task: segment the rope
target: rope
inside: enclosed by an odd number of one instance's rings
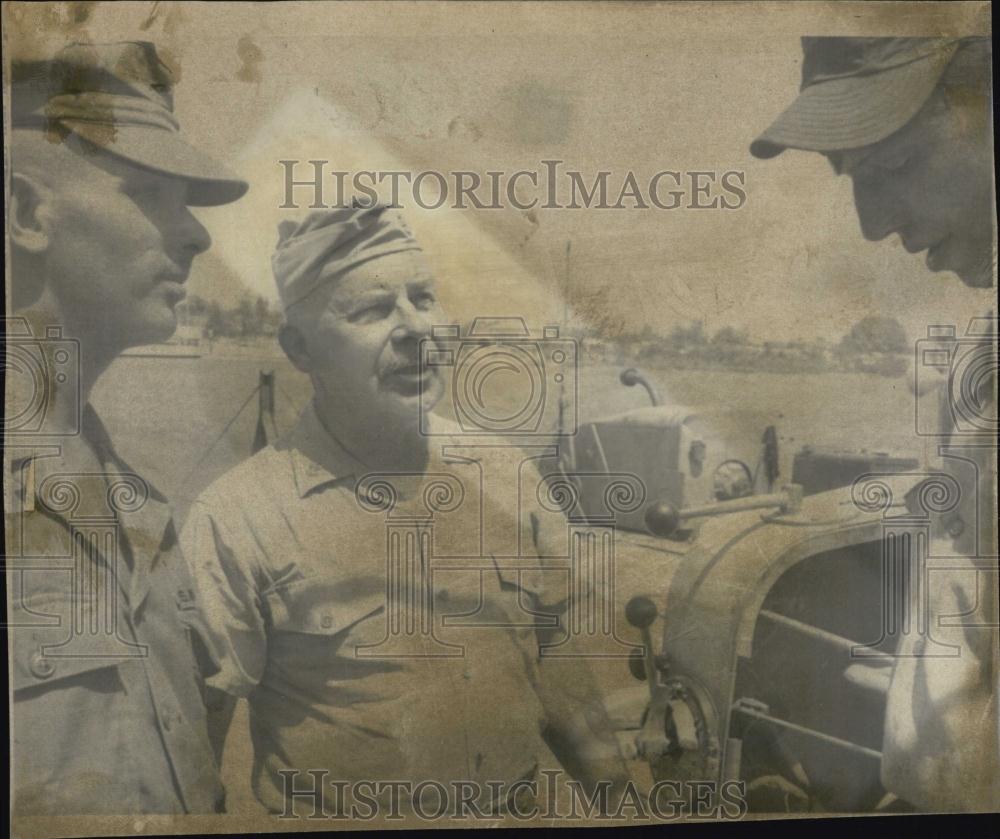
[[[238,410],[228,422],[222,430],[198,459],[181,482],[181,486],[185,487],[196,470],[204,461],[218,443],[226,434],[260,390],[259,384],[253,390]]]
[[[278,391],[285,403],[294,411],[296,405],[296,401],[291,398],[287,393],[281,386],[280,382],[276,382],[276,386]]]

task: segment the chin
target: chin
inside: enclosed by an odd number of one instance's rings
[[[973,288],[990,288],[994,286],[995,251],[993,241],[992,229],[970,231],[965,236],[956,237],[953,243],[955,245],[952,270],[966,286]]]
[[[444,387],[442,382],[438,378],[433,386],[426,389],[420,395],[421,409],[425,412],[432,411],[435,406],[440,402],[444,394]]]
[[[422,393],[410,395],[394,395],[393,400],[395,404],[395,413],[402,416],[415,416],[432,411],[441,399],[439,394]]]
[[[142,328],[134,331],[132,345],[138,345],[152,344],[166,342],[174,335],[177,325],[176,315],[171,309],[155,318],[149,318],[142,324]]]
[[[988,266],[977,270],[965,270],[956,272],[962,282],[968,287],[985,289],[994,287],[994,281],[992,267]]]
[[[405,436],[419,431],[420,423],[420,409],[418,400],[400,397],[393,399],[389,405],[386,400],[382,400],[382,409],[378,413],[376,421],[382,430],[396,434]]]
[[[439,395],[432,395],[426,392],[422,394],[400,394],[394,393],[390,395],[383,394],[379,401],[380,405],[379,417],[381,422],[385,422],[397,429],[400,433],[419,432],[421,424],[421,416],[432,411],[439,401]]]

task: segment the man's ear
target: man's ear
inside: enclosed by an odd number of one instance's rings
[[[300,372],[310,373],[312,365],[306,340],[302,333],[296,326],[286,323],[280,327],[278,334],[279,343],[288,358]]]
[[[24,252],[37,255],[43,253],[49,246],[53,230],[48,201],[50,194],[50,190],[32,176],[22,173],[13,173],[11,177],[11,193],[7,216],[11,242]]]

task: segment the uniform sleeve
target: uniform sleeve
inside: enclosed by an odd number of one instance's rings
[[[548,613],[560,614],[567,610],[571,586],[570,569],[568,563],[571,548],[569,522],[554,503],[543,504],[541,498],[551,501],[547,482],[552,478],[548,474],[555,466],[555,461],[547,459],[538,463],[539,468],[533,467],[527,471],[528,484],[525,488],[525,523],[530,530],[531,545],[539,560],[540,571],[525,574],[526,587],[531,590],[542,610]],[[578,584],[584,581],[573,580]]]
[[[259,550],[251,538],[237,534],[248,532],[246,528],[229,527],[209,500],[200,500],[193,505],[181,536],[181,546],[196,586],[212,642],[218,656],[220,671],[207,681],[213,687],[235,696],[246,696],[256,685],[262,676],[266,659],[266,635],[258,584]]]

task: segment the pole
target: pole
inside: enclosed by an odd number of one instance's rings
[[[262,369],[259,373],[258,394],[258,418],[251,452],[255,454],[277,438],[277,433],[274,418],[275,397],[274,393],[275,375],[274,370],[265,372]]]

